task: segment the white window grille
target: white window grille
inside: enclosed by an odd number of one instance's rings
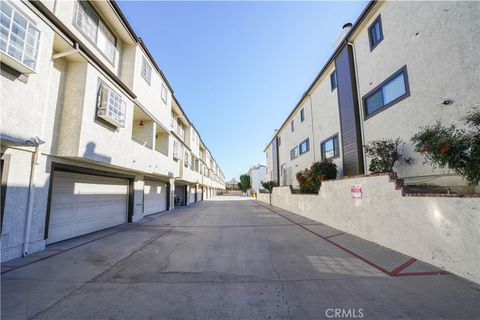
[[[146,81],[149,85],[151,82],[151,71],[152,69],[150,65],[145,57],[143,57],[141,70],[141,74],[142,76]]]
[[[77,1],[76,11],[74,20],[74,24],[89,40],[95,44],[98,48],[106,57],[109,61],[113,63],[115,58],[116,48],[116,39],[113,33],[108,28],[104,22],[100,20],[100,19],[91,6],[85,1]]]
[[[0,6],[0,51],[2,52],[11,58],[33,70],[35,70],[37,62],[38,49],[40,40],[40,31],[34,24],[6,1],[1,1]]]
[[[173,144],[173,158],[178,160],[179,158],[180,160],[179,149],[180,147],[178,142],[176,141],[174,141]]]
[[[117,127],[125,127],[125,119],[126,103],[119,94],[103,83],[101,83],[99,89],[97,100],[97,116]]]

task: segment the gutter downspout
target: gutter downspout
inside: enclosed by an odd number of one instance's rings
[[[362,147],[363,167],[365,175],[367,172],[367,160],[365,152],[363,152],[363,146],[365,145],[364,122],[364,113],[363,102],[360,95],[359,84],[357,65],[356,51],[353,43],[346,40],[346,44],[352,47],[354,62],[353,60],[354,66],[355,77],[356,87],[356,93],[358,98],[359,110],[360,120],[359,122],[361,131]]]
[[[32,220],[33,212],[33,203],[34,195],[36,187],[34,179],[35,177],[35,169],[38,164],[37,164],[39,152],[39,145],[35,146],[35,151],[32,156],[31,170],[30,174],[28,196],[27,209],[27,213],[25,225],[25,233],[24,237],[23,250],[22,252],[23,256],[28,256],[30,237]]]
[[[308,95],[310,103],[311,118],[312,136],[313,154],[313,158],[315,164],[316,161],[316,152],[315,135],[314,128],[313,111],[313,107],[312,103],[311,94],[309,93]]]

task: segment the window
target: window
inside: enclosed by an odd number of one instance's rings
[[[40,37],[40,31],[35,25],[6,1],[2,1],[0,8],[0,29],[1,33],[0,44],[0,50],[9,57],[33,70],[36,68],[38,49]]]
[[[295,127],[294,126],[294,120],[292,120],[291,123],[291,132],[294,132]]]
[[[306,139],[302,142],[300,143],[299,148],[300,155],[301,155],[309,151],[309,138]]]
[[[302,122],[304,122],[305,118],[304,111],[303,107],[300,112],[301,123]]]
[[[164,102],[166,105],[167,101],[167,90],[164,84],[162,82],[161,91],[161,98]]]
[[[185,150],[184,157],[184,166],[187,167],[189,166],[190,154],[186,151]]]
[[[337,134],[327,139],[321,143],[321,155],[322,159],[329,159],[337,157],[339,155],[338,136]]]
[[[410,95],[408,83],[408,79],[406,65],[369,93],[363,97],[364,110],[366,118],[386,109],[387,108],[402,100]]]
[[[97,99],[97,116],[117,127],[125,127],[125,117],[126,103],[118,93],[113,90],[104,83],[100,81],[100,84]]]
[[[101,21],[93,9],[88,3],[87,1],[77,1],[75,17],[74,18],[74,24],[85,36],[90,41],[96,45],[99,50],[103,53],[110,62],[114,63],[116,48],[116,38],[103,21]]]
[[[183,141],[184,135],[184,129],[183,124],[179,121],[181,120],[177,119],[177,125],[176,129],[178,130],[176,130],[177,134],[182,138]]]
[[[335,70],[330,74],[331,88],[332,91],[336,89],[337,87],[337,77],[336,70]]]
[[[383,39],[383,33],[380,15],[379,15],[368,29],[370,47],[371,52]]]
[[[298,157],[298,147],[294,147],[290,152],[291,160],[292,160]]]
[[[175,140],[174,139],[173,146],[173,158],[178,160],[179,158],[179,150],[180,146],[178,142]]]
[[[145,57],[143,57],[142,61],[141,74],[142,76],[146,81],[149,85],[151,82],[151,70],[152,70],[150,65]]]

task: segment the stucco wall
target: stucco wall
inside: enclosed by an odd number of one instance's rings
[[[448,171],[436,170],[424,164],[421,155],[413,152],[410,139],[420,128],[441,121],[445,126],[455,123],[479,102],[478,86],[480,79],[480,56],[477,51],[480,40],[480,2],[406,2],[388,1],[371,13],[353,40],[355,50],[358,73],[358,88],[362,97],[376,87],[403,66],[407,66],[410,96],[387,109],[362,122],[366,142],[377,139],[399,137],[406,142],[405,154],[414,158],[414,164],[407,166],[399,166],[395,169],[401,177],[441,174]],[[380,13],[384,38],[371,52],[368,37],[368,27]],[[446,99],[450,99],[454,102],[448,106],[441,103]]]
[[[336,228],[442,268],[448,271],[476,282],[480,283],[480,271],[478,267],[480,259],[480,198],[413,197],[403,197],[400,190],[396,190],[387,175],[347,179],[324,182],[318,195],[292,195],[288,187],[274,188],[272,195],[272,205],[285,209]],[[352,199],[350,188],[354,185],[362,185],[362,199]],[[260,194],[258,200],[269,203],[268,194]]]
[[[335,69],[334,67],[334,63],[331,63],[324,74],[319,80],[313,90],[311,96],[313,112],[314,136],[314,143],[315,161],[321,161],[321,143],[327,139],[338,133],[338,143],[340,154],[332,160],[337,166],[338,172],[338,176],[343,176],[342,143],[342,139],[340,129],[340,123],[338,102],[337,89],[331,90],[330,75]]]
[[[147,57],[147,56],[138,45],[136,49],[134,69],[133,80],[133,90],[137,96],[137,98],[144,107],[154,116],[159,120],[164,127],[170,128],[171,109],[172,97],[170,90],[161,76],[154,67],[151,61]],[[150,65],[152,69],[151,74],[151,78],[150,85],[141,75],[142,62],[144,57]],[[164,102],[161,97],[161,91],[162,83],[167,90],[167,102]]]
[[[35,73],[29,74],[25,81],[20,80],[22,77],[15,76],[2,69],[1,73],[0,82],[1,93],[0,98],[0,107],[1,130],[2,135],[17,138],[23,141],[35,136],[41,137],[42,131],[42,117],[47,107],[48,101],[49,81],[52,63],[51,60],[53,41],[53,34],[50,28],[27,7],[20,2],[15,2],[15,5],[31,20],[35,22],[41,33],[41,44],[39,48]],[[25,105],[25,107],[19,108],[20,105]]]

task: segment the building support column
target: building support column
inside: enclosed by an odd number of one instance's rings
[[[168,210],[171,211],[175,208],[174,198],[175,194],[175,180],[174,178],[170,178],[169,183],[170,184],[169,197]]]

